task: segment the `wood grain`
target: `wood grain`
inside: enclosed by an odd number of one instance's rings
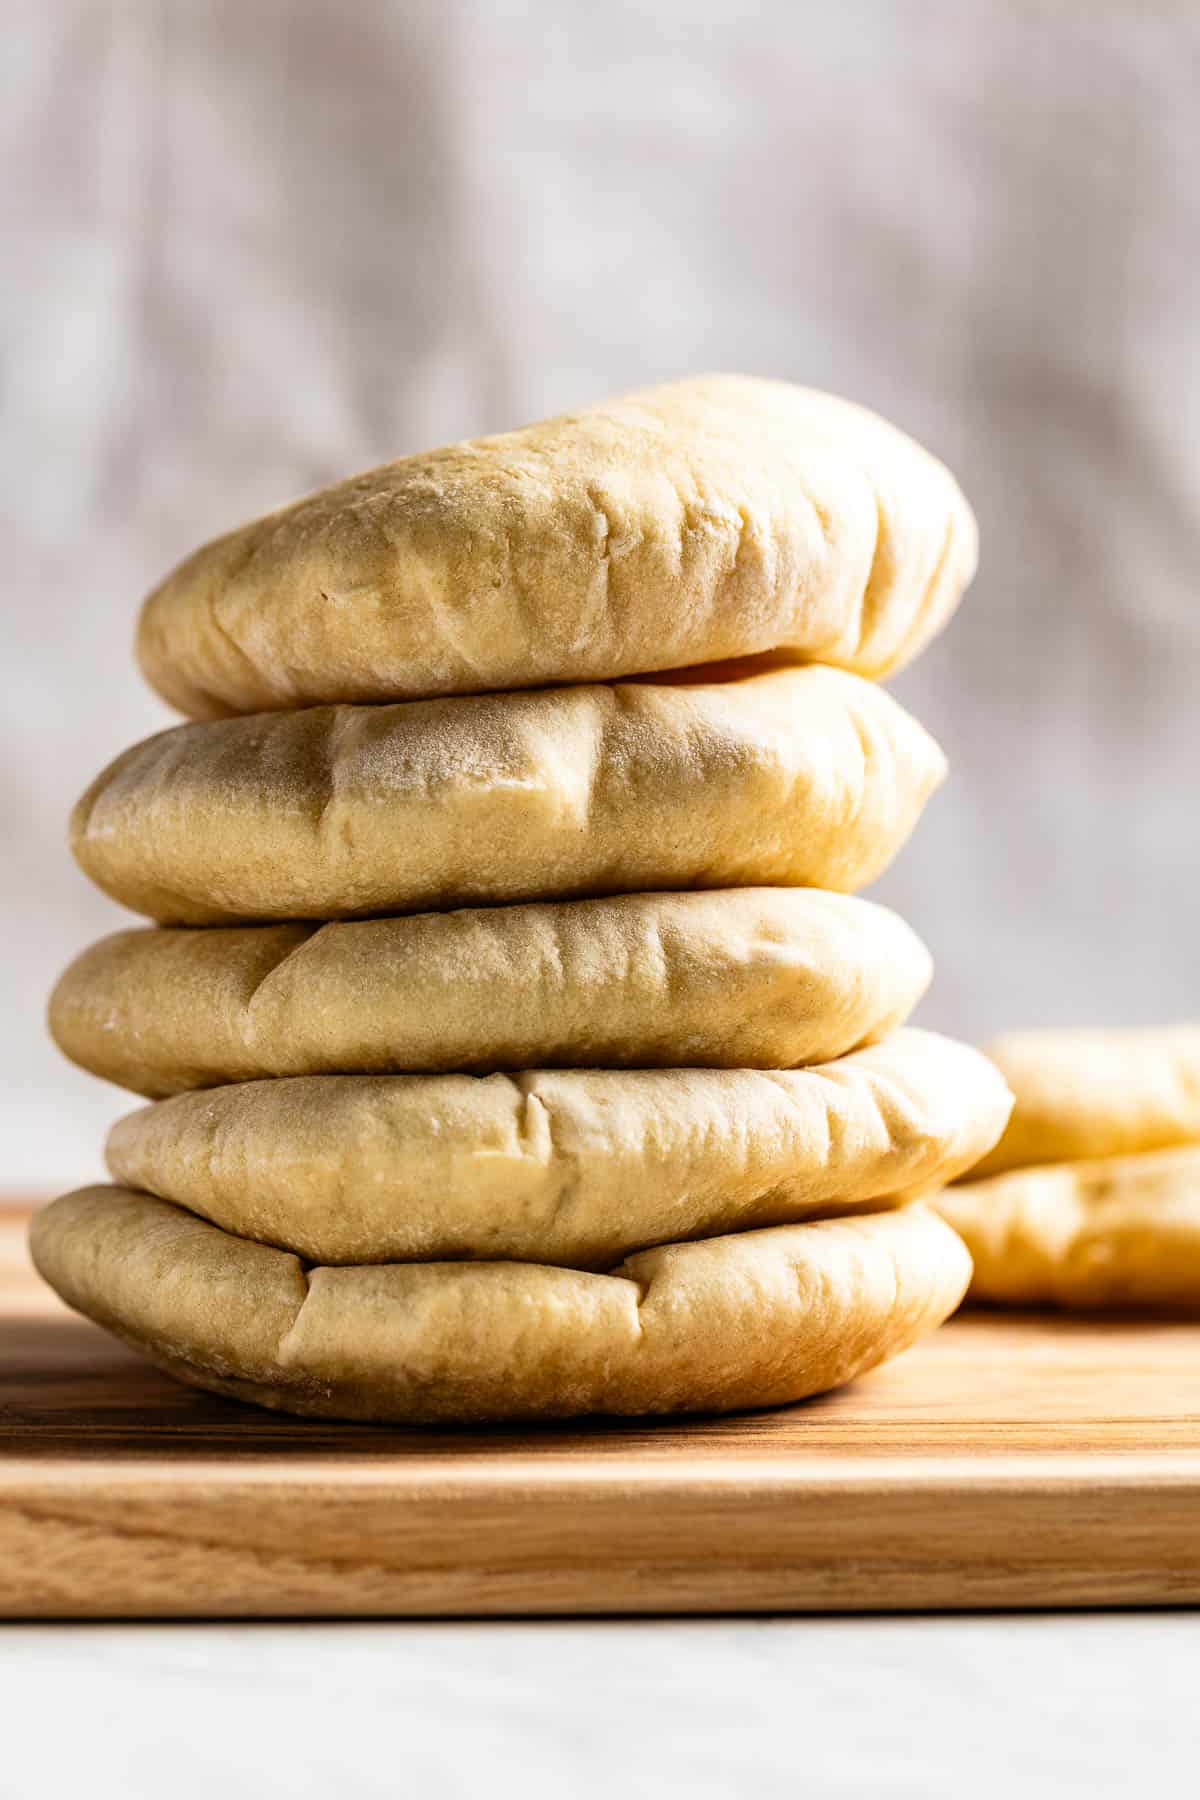
[[[845,1391],[798,1407],[736,1418],[443,1432],[329,1425],[278,1417],[180,1387],[62,1307],[34,1278],[24,1258],[24,1216],[0,1215],[0,1615],[18,1617],[548,1614],[737,1611],[827,1611],[1188,1603],[1200,1600],[1200,1323],[984,1315],[964,1316],[904,1357]]]

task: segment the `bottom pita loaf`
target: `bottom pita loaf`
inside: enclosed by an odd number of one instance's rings
[[[1048,1304],[1077,1309],[1141,1307],[1200,1312],[1200,1146],[1105,1160],[1023,1169],[947,1189],[935,1199],[937,1208],[963,1237],[975,1261],[972,1299],[1020,1305]]]
[[[418,1423],[726,1410],[783,1404],[840,1385],[904,1348],[954,1310],[968,1281],[970,1260],[958,1237],[927,1208],[762,1230],[640,1252],[603,1275],[522,1262],[438,1263],[307,1269],[295,1255],[236,1238],[166,1202],[125,1189],[95,1187],[68,1194],[34,1219],[31,1249],[40,1272],[67,1302],[196,1385],[286,1411],[319,1416]]]

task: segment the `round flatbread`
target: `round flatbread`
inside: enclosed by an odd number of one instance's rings
[[[180,727],[138,744],[110,765],[81,799],[72,818],[73,847],[84,872],[118,900],[165,923],[197,924],[294,918],[328,919],[490,902],[642,891],[780,885],[852,890],[875,878],[907,838],[946,765],[931,738],[881,689],[841,672],[814,666],[701,685],[629,684],[372,707],[323,708]]]
[[[107,1143],[108,1167],[117,1181],[183,1204],[228,1230],[331,1263],[509,1257],[598,1269],[645,1245],[896,1202],[950,1180],[972,1164],[1003,1128],[1011,1100],[1001,1079],[980,1053],[930,1033],[903,1029],[879,1044],[817,1069],[781,1072],[742,1070],[551,1071],[515,1075],[329,1076],[252,1082],[177,1096],[118,1120]]]
[[[973,1173],[976,1178],[1016,1168],[1089,1158],[1115,1157],[1200,1142],[1200,1026],[1185,1024],[1153,1029],[1099,1030],[1050,1030],[1008,1035],[988,1046],[988,1053],[1004,1074],[1015,1095],[1015,1107],[1006,1134]]]
[[[909,660],[951,614],[976,565],[976,530],[970,510],[947,470],[908,438],[859,406],[786,384],[726,376],[683,381],[507,434],[463,443],[379,467],[245,526],[194,554],[145,602],[137,642],[142,669],[164,697],[194,718],[341,701],[373,702],[599,680],[781,650],[878,676]]]
[[[59,1199],[35,1218],[31,1236],[35,1263],[63,1299],[188,1381],[224,1394],[307,1415],[415,1423],[726,1410],[782,1404],[837,1386],[908,1346],[956,1307],[970,1275],[967,1254],[957,1236],[926,1208],[741,1234],[643,1252],[603,1275],[513,1262],[307,1269],[292,1255],[235,1238],[160,1200],[118,1188],[89,1188]]]
[[[423,914],[327,925],[126,931],[94,945],[73,963],[56,986],[50,1009],[51,1032],[68,1056],[93,1072],[155,1099],[187,1089],[267,1076],[574,1067],[793,1067],[837,1057],[901,1024],[926,989],[933,965],[921,941],[897,915],[864,900],[808,889],[741,889],[677,895],[656,894]]]
[[[1018,1170],[952,1188],[937,1197],[936,1207],[964,1238],[976,1263],[971,1298],[1014,1305],[1050,1305],[1081,1309],[1143,1307],[1200,1312],[1200,1145],[1119,1158]]]

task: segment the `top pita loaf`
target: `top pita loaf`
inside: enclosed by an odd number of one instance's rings
[[[911,440],[866,409],[818,392],[740,376],[711,376],[674,383],[499,436],[468,441],[384,465],[308,497],[209,544],[187,560],[145,601],[137,642],[142,669],[159,694],[194,718],[344,701],[372,702],[592,681],[776,652],[881,676],[909,661],[948,618],[975,569],[976,531],[972,514],[949,471]]]
[[[987,1052],[1005,1077],[1017,1100],[1009,1125],[997,1146],[970,1172],[972,1180],[1016,1168],[1087,1159],[1120,1157],[1200,1142],[1200,1024],[1181,1024],[1157,1028],[1097,1030],[1046,1030],[1010,1034],[987,1046]]]

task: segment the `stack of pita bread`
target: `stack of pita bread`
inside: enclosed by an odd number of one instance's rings
[[[990,1050],[1017,1097],[1011,1123],[993,1151],[972,1171],[972,1179],[938,1197],[938,1207],[967,1241],[975,1261],[971,1296],[992,1303],[1089,1309],[1139,1307],[1200,1311],[1200,1026],[1182,1025],[1151,1030],[1030,1032],[1001,1039]]]
[[[975,566],[974,520],[948,471],[884,421],[846,402],[776,383],[721,376],[684,382],[519,431],[402,460],[305,499],[198,551],[147,600],[140,623],[140,663],[156,689],[194,719],[127,750],[89,787],[72,820],[75,855],[100,888],[157,923],[97,943],[65,973],[52,1002],[52,1029],[68,1056],[154,1102],[117,1123],[107,1149],[114,1182],[57,1200],[34,1225],[38,1267],[68,1301],[198,1385],[304,1414],[423,1421],[728,1409],[789,1401],[849,1380],[952,1312],[970,1274],[962,1242],[918,1196],[954,1179],[998,1139],[1012,1102],[1001,1076],[974,1050],[903,1025],[930,978],[929,954],[899,917],[854,895],[898,852],[945,769],[938,746],[873,680],[909,660],[950,614]]]

